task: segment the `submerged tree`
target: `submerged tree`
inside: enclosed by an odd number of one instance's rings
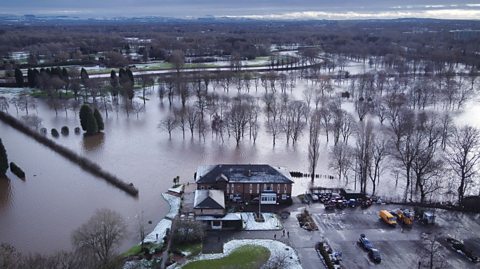
[[[101,114],[97,108],[95,108],[93,114],[94,117],[98,127],[98,131],[100,131],[104,130],[104,122]]]
[[[320,142],[319,137],[321,129],[319,113],[316,111],[312,116],[310,121],[309,138],[308,155],[309,165],[311,176],[311,181],[313,182],[315,177],[316,167],[318,162],[319,156],[319,150]]]
[[[91,107],[85,104],[81,106],[80,113],[79,112],[80,122],[83,130],[88,134],[93,134],[98,133],[99,129],[98,125]]]
[[[0,140],[0,176],[4,176],[5,175],[7,171],[9,166],[8,161],[8,157],[6,151],[6,150],[1,139]]]

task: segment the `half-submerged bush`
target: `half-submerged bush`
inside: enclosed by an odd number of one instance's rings
[[[61,129],[61,134],[65,136],[69,134],[69,128],[67,126],[63,126]]]
[[[60,136],[59,135],[58,131],[54,128],[52,129],[51,130],[51,135],[56,138]]]
[[[46,128],[42,128],[41,127],[40,132],[42,135],[46,135],[47,133],[47,129]]]
[[[13,162],[11,162],[10,165],[10,171],[18,177],[22,179],[24,179],[25,178],[25,174],[23,170]]]
[[[74,132],[74,133],[78,135],[78,133],[79,135],[81,131],[80,127],[75,127]]]

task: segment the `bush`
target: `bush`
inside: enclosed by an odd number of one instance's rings
[[[79,115],[82,128],[89,135],[98,133],[99,131],[97,121],[92,110],[88,105],[85,104],[81,106],[81,107]]]
[[[11,172],[17,176],[18,177],[23,179],[25,178],[25,174],[23,170],[13,162],[10,163],[10,168]]]
[[[67,126],[63,126],[61,129],[61,134],[66,136],[67,135],[69,134],[69,128]]]
[[[74,130],[75,134],[78,134],[76,135],[80,134],[81,130],[80,131],[80,127],[76,127]]]
[[[51,135],[56,138],[60,136],[59,135],[58,131],[54,128],[52,129],[51,130]]]
[[[42,135],[46,135],[47,133],[47,129],[46,128],[42,128],[41,127],[40,132]]]

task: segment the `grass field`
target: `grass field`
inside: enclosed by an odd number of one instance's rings
[[[251,269],[255,269],[259,268],[269,259],[270,255],[270,251],[266,248],[261,246],[251,245],[245,245],[234,250],[227,256],[219,259],[207,260],[202,260],[189,263],[182,268],[187,269]]]

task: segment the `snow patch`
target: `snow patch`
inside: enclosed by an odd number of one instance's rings
[[[184,185],[182,185],[184,184],[180,185],[177,187],[173,188],[169,188],[168,191],[174,193],[180,194],[182,193],[184,189]]]
[[[280,221],[276,215],[277,214],[269,213],[262,213],[263,216],[265,221],[263,222],[256,222],[255,220],[254,213],[250,212],[244,212],[246,213],[241,213],[241,216],[244,222],[245,226],[244,225],[244,230],[279,230],[283,228],[283,227]]]
[[[167,229],[171,229],[172,221],[179,212],[181,202],[181,198],[176,196],[165,193],[162,193],[163,198],[169,203],[170,207],[169,213],[157,224],[153,231],[146,236],[144,242],[150,242],[159,244],[163,243],[163,238],[165,237]],[[158,234],[158,239],[156,238]]]
[[[165,216],[166,218],[173,219],[178,214],[180,207],[181,202],[181,198],[167,193],[162,193],[163,198],[169,203],[170,207],[169,213]]]
[[[270,255],[269,259],[266,264],[271,263],[276,260],[284,260],[284,267],[281,268],[290,269],[301,269],[302,267],[299,259],[294,249],[291,247],[281,242],[273,240],[265,239],[245,239],[241,240],[232,240],[224,244],[224,253],[212,254],[202,254],[197,256],[189,262],[200,260],[205,260],[218,259],[229,255],[233,251],[238,248],[245,245],[255,245],[262,246],[266,248],[270,251]]]
[[[167,229],[171,229],[172,221],[168,219],[162,219],[156,226],[153,231],[146,236],[144,242],[150,242],[159,244],[163,243],[163,238],[165,237]],[[158,240],[157,237],[157,233],[158,235]]]

